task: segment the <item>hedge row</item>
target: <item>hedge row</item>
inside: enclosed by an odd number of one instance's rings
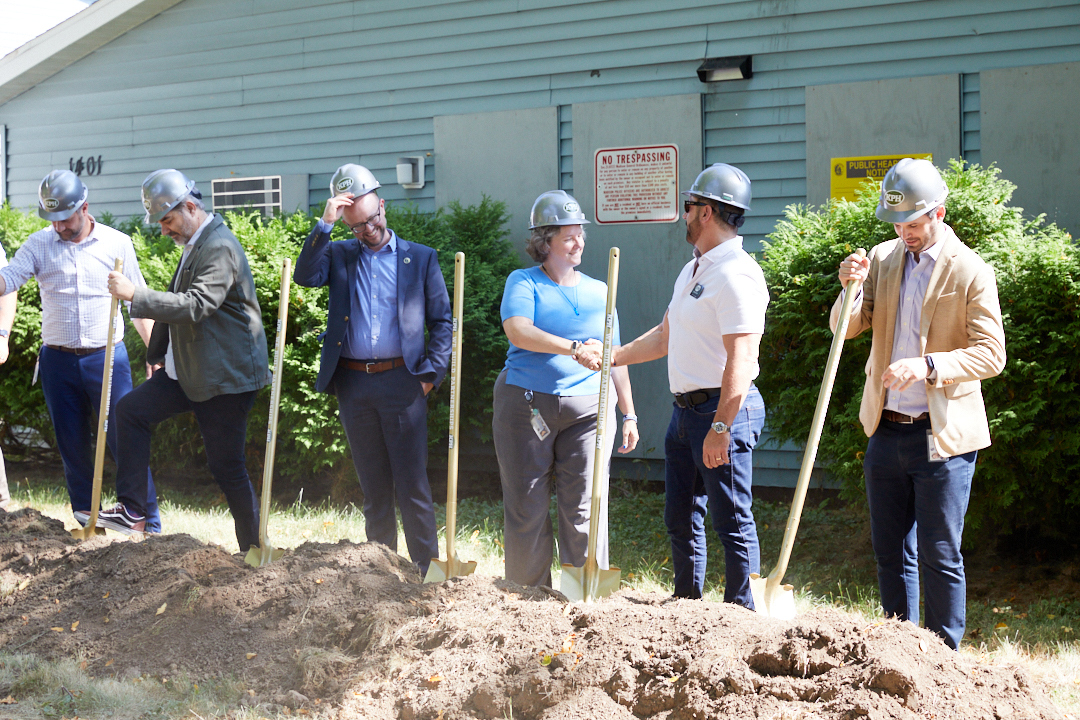
[[[466,254],[466,280],[464,312],[462,418],[481,440],[489,436],[493,385],[506,357],[507,341],[501,329],[499,305],[506,276],[519,266],[518,257],[507,239],[505,205],[485,198],[478,206],[451,205],[447,211],[424,215],[412,207],[387,206],[387,223],[405,239],[435,247],[452,297],[454,254],[459,251]],[[305,477],[333,466],[351,474],[347,441],[337,418],[336,398],[314,391],[320,352],[319,334],[324,331],[329,291],[293,285],[290,293],[276,467],[284,476]],[[275,344],[282,260],[296,257],[319,215],[299,212],[266,219],[257,214],[228,214],[225,220],[245,249],[253,273],[271,353]],[[30,385],[40,344],[40,299],[36,282],[32,280],[19,290],[19,307],[10,342],[11,358],[0,370],[0,415],[6,426],[35,429],[50,446],[54,440],[40,385]],[[98,219],[131,234],[147,285],[160,289],[167,287],[179,258],[179,248],[167,237],[135,220],[116,224],[107,214]],[[161,424],[155,432],[153,466],[184,467],[202,456],[202,443],[193,416],[187,415]],[[5,206],[0,209],[0,238],[10,258],[31,233],[47,224],[32,215]],[[270,387],[261,392],[249,420],[249,465],[259,468],[264,451]],[[429,405],[429,440],[433,445],[446,446],[449,388],[446,382],[433,395]],[[144,378],[145,346],[129,323],[126,340],[136,384]],[[10,431],[4,433],[5,449],[17,455],[29,452]],[[348,231],[339,224],[332,233],[335,240],[344,239]]]
[[[1080,406],[1075,397],[1080,374],[1080,251],[1069,234],[1040,217],[1026,220],[1020,208],[1009,205],[1015,186],[1001,177],[999,169],[952,161],[943,174],[950,189],[946,220],[962,240],[995,268],[1004,322],[1008,360],[1002,375],[982,384],[994,444],[979,454],[968,520],[975,529],[1024,531],[1061,538],[1071,537],[1080,497]],[[876,219],[877,186],[867,183],[857,201],[835,200],[820,208],[792,206],[765,245],[763,266],[772,297],[762,349],[760,387],[768,405],[770,430],[781,439],[805,442],[831,340],[827,314],[840,289],[837,271],[840,261],[857,247],[869,248],[896,235],[891,226]],[[848,497],[862,497],[862,458],[867,443],[858,416],[871,333],[865,333],[845,345],[819,452],[819,462],[842,480]]]

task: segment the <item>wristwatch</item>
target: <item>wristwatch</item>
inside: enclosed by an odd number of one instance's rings
[[[719,434],[726,433],[730,431],[730,426],[725,423],[721,421],[715,421],[711,426],[712,430]]]
[[[10,330],[6,329],[0,329],[0,337],[9,337],[10,333]]]
[[[572,340],[570,349],[572,358],[576,359],[576,354],[582,343],[576,340]]]

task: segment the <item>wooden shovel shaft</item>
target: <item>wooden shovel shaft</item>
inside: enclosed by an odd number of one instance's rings
[[[91,508],[90,516],[84,530],[87,537],[91,536],[96,525],[100,507],[100,499],[108,425],[109,410],[111,406],[112,378],[113,374],[115,321],[118,309],[118,299],[114,296],[111,301],[103,372],[102,389],[99,406],[99,417],[96,442]],[[114,271],[122,273],[123,261],[119,256],[114,263]]]
[[[592,484],[588,546],[588,554],[584,568],[584,586],[586,590],[586,601],[592,600],[588,595],[596,584],[599,568],[596,558],[597,537],[599,530],[599,520],[601,508],[601,487],[604,474],[604,461],[607,438],[606,420],[609,400],[609,389],[611,370],[611,359],[618,280],[620,251],[618,247],[612,247],[609,254],[609,264],[607,282],[607,298],[604,333],[596,434],[592,474]]]
[[[457,252],[455,258],[452,354],[450,373],[450,423],[448,439],[449,450],[448,461],[446,520],[446,549],[448,562],[454,563],[456,559],[454,548],[456,532],[457,489],[458,479],[461,363],[463,324],[463,307],[465,256],[463,252]]]
[[[279,297],[279,314],[276,332],[275,352],[269,415],[262,485],[259,538],[261,547],[265,553],[269,547],[268,536],[268,519],[270,512],[272,481],[276,451],[276,442],[278,418],[282,380],[283,358],[285,347],[291,275],[291,258],[284,258],[282,265],[282,273]]]
[[[848,285],[828,357],[824,377],[820,388],[810,433],[808,438],[792,504],[786,526],[778,563],[768,577],[766,586],[770,589],[779,585],[786,571],[801,518],[805,498],[812,472],[837,370],[841,356],[853,303],[861,284],[853,279]],[[860,248],[856,253],[859,257],[865,257],[865,250]]]

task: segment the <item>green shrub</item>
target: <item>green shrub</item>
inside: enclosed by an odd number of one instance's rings
[[[505,276],[518,267],[517,256],[507,239],[505,205],[486,198],[477,206],[451,205],[446,213],[422,214],[413,207],[387,206],[387,224],[405,239],[434,247],[440,254],[440,264],[452,297],[454,254],[459,251],[466,253],[466,284],[464,314],[462,416],[483,437],[489,434],[493,383],[505,359],[507,341],[501,329],[499,306]],[[276,469],[285,476],[304,477],[346,461],[344,471],[351,474],[347,441],[337,417],[336,398],[314,391],[321,346],[319,336],[325,328],[329,289],[291,285],[284,359]],[[225,220],[244,248],[252,270],[271,354],[275,346],[282,262],[287,256],[294,262],[318,215],[301,212],[267,218],[252,213],[228,214]],[[20,304],[12,337],[12,356],[0,375],[0,415],[10,424],[34,428],[52,444],[52,431],[39,386],[26,393],[40,341],[40,298],[33,280],[20,290]],[[164,290],[170,281],[181,252],[172,240],[134,218],[114,225],[131,235],[148,287]],[[193,461],[202,462],[202,440],[192,415],[185,415],[163,423],[154,431],[153,466],[185,467]],[[5,206],[0,212],[0,238],[11,255],[44,222]],[[261,465],[265,446],[270,387],[260,392],[249,420],[248,464],[254,469]],[[445,382],[429,402],[429,440],[434,445],[446,447],[449,388]],[[129,323],[127,341],[135,383],[145,378],[145,346]],[[338,223],[331,236],[340,241],[350,234]],[[99,220],[113,222],[105,213]]]
[[[1022,209],[1008,205],[1016,186],[1000,177],[1000,169],[951,161],[943,176],[950,189],[946,219],[961,240],[996,268],[1009,359],[1001,376],[982,383],[994,444],[980,452],[968,519],[971,526],[997,530],[1027,528],[1062,536],[1071,525],[1069,517],[1080,505],[1080,486],[1073,481],[1080,467],[1080,405],[1074,400],[1080,367],[1077,345],[1080,333],[1080,255],[1070,236],[1055,226],[1023,218]],[[781,440],[806,441],[832,336],[828,326],[828,313],[841,288],[836,274],[841,260],[860,246],[868,249],[895,236],[891,225],[876,220],[877,189],[872,182],[865,186],[857,201],[831,201],[819,209],[792,205],[765,244],[763,267],[772,297],[762,348],[760,386],[768,406],[770,430]],[[848,498],[862,498],[862,459],[867,441],[858,417],[871,332],[846,342],[819,450],[819,462],[841,480]]]

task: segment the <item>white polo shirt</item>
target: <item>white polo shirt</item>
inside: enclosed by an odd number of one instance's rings
[[[723,335],[749,333],[763,334],[769,296],[763,273],[759,265],[743,248],[743,238],[737,235],[699,257],[696,275],[692,259],[682,270],[676,282],[668,311],[669,336],[668,353],[669,386],[672,393],[683,393],[706,388],[720,388],[727,359]],[[753,378],[757,377],[759,369],[755,362]]]

